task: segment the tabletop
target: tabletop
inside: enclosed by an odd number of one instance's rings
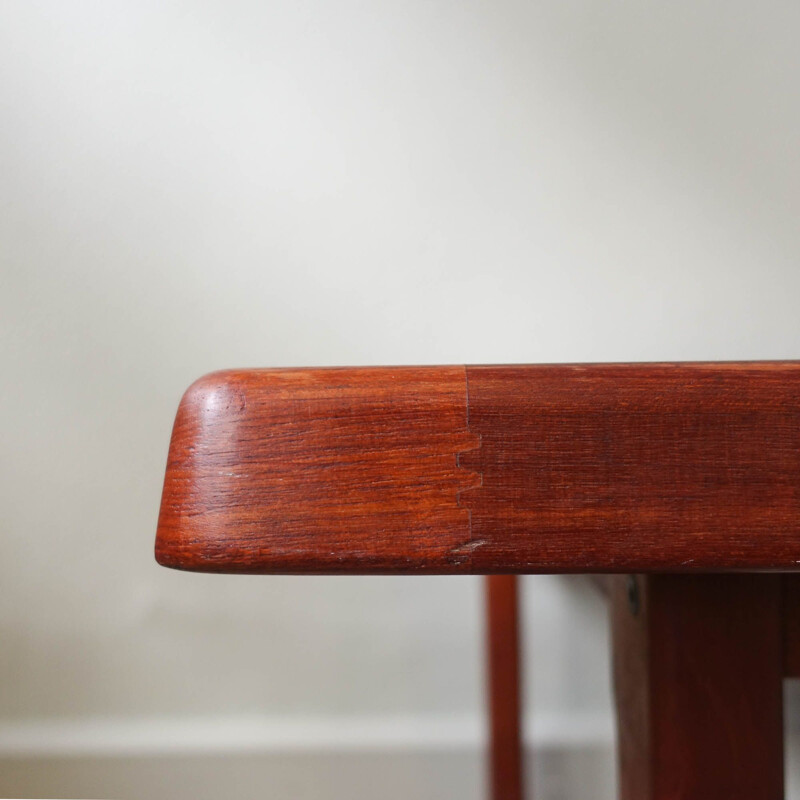
[[[210,374],[189,387],[179,406],[170,445],[156,544],[158,562],[179,569],[240,573],[477,573],[793,571],[800,567],[800,362],[778,362],[386,367],[232,370]]]

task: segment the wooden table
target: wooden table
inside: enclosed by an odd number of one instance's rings
[[[778,800],[783,797],[782,679],[800,674],[800,585],[789,574],[800,566],[800,362],[610,365],[478,366],[226,371],[209,375],[191,386],[180,404],[172,437],[156,543],[157,561],[180,569],[234,573],[465,574],[554,573],[616,574],[609,580],[622,799],[627,800]],[[494,596],[507,619],[514,599]],[[497,646],[514,653],[514,637]]]

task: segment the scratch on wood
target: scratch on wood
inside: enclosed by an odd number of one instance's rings
[[[451,549],[448,560],[451,564],[460,566],[471,561],[474,552],[487,545],[489,543],[484,539],[471,539],[465,543]]]

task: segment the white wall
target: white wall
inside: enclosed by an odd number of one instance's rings
[[[386,774],[385,791],[435,797],[479,795],[481,583],[469,578],[239,578],[178,574],[155,566],[152,545],[171,419],[182,390],[203,372],[229,366],[695,359],[792,358],[800,353],[800,108],[797,4],[786,2],[500,2],[303,0],[292,2],[175,3],[3,2],[0,11],[0,669],[0,794],[170,798],[220,796],[209,775],[191,784],[191,759],[218,776],[239,775],[227,797],[275,796],[368,797],[363,775]],[[533,736],[543,753],[560,752],[570,735],[607,751],[609,709],[605,618],[585,585],[562,577],[525,580]],[[588,796],[589,778],[610,794],[609,769],[542,757],[548,798]],[[292,762],[275,756],[293,735],[299,743]],[[252,786],[236,758],[256,757]]]

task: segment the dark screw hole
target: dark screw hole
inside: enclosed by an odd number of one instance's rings
[[[629,607],[631,612],[634,616],[638,615],[640,608],[640,596],[638,582],[636,576],[630,575],[627,579],[627,592]]]

